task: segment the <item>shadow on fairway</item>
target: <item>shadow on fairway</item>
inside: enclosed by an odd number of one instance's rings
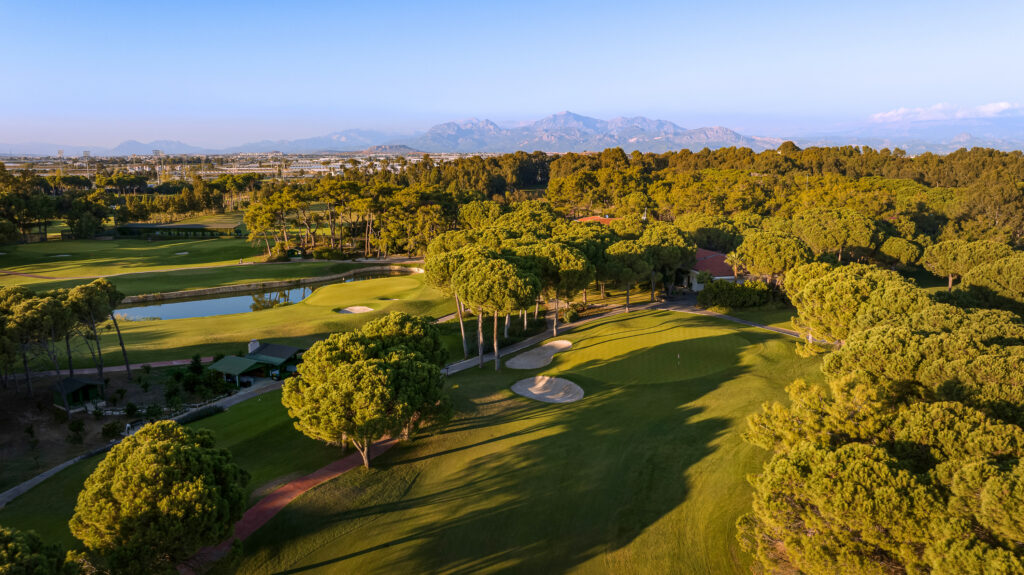
[[[688,469],[714,451],[716,442],[736,422],[703,415],[704,409],[690,404],[747,370],[740,357],[744,349],[761,341],[757,335],[728,333],[665,343],[605,360],[588,360],[558,373],[583,387],[588,395],[580,402],[552,407],[509,395],[496,401],[511,381],[537,372],[506,374],[480,373],[461,381],[456,400],[462,414],[443,432],[387,454],[376,465],[378,478],[405,473],[410,482],[396,500],[358,506],[320,497],[317,504],[291,506],[246,544],[260,572],[291,574],[319,572],[562,572],[600,555],[623,547],[686,500],[689,492]],[[625,332],[595,335],[595,342],[632,337]],[[286,549],[296,538],[303,540],[303,549]],[[427,477],[457,468],[457,472],[440,479]],[[469,402],[478,409],[462,409]]]

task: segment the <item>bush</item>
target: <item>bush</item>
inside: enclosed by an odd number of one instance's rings
[[[134,417],[139,413],[139,409],[137,405],[133,403],[129,402],[125,407],[125,415],[129,417]]]
[[[122,423],[117,421],[115,421],[104,424],[101,430],[102,437],[108,440],[115,439],[121,436],[122,431],[124,427]]]
[[[67,439],[70,443],[78,445],[82,444],[84,441],[84,434],[83,434],[85,426],[83,420],[74,420],[69,423],[68,427],[70,434]]]
[[[216,405],[210,405],[192,411],[176,419],[182,425],[197,421],[225,411],[223,407]]]
[[[733,308],[754,307],[764,305],[770,302],[776,297],[774,291],[764,282],[760,280],[750,280],[740,284],[725,280],[717,280],[705,285],[704,289],[698,293],[697,304],[703,307],[718,307]]]
[[[582,303],[572,303],[562,310],[562,318],[565,323],[572,323],[580,319],[581,315],[586,308]]]
[[[280,262],[289,261],[288,252],[280,245],[275,245],[270,254],[263,257],[263,262]]]
[[[319,246],[312,250],[311,254],[314,259],[327,260],[337,260],[344,259],[344,254],[341,250],[327,246]]]
[[[145,410],[145,417],[152,421],[162,418],[163,414],[163,409],[158,405],[153,404],[148,406]]]

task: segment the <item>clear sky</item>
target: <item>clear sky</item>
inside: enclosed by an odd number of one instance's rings
[[[402,2],[398,1],[250,2],[32,2],[0,0],[0,71],[0,142],[113,145],[123,140],[178,139],[195,145],[222,146],[257,140],[309,137],[349,128],[424,129],[437,122],[477,117],[508,124],[567,110],[603,118],[634,114],[670,120],[684,126],[723,125],[756,135],[791,134],[907,114],[982,114],[1023,104],[1024,1],[701,2]]]

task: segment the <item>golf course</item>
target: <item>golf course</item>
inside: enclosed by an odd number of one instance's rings
[[[381,456],[370,470],[355,469],[301,496],[245,542],[238,573],[530,572],[565,571],[592,573],[659,572],[745,573],[749,563],[735,543],[734,520],[750,506],[744,476],[758,470],[763,454],[741,440],[746,418],[765,401],[783,398],[783,387],[796,378],[820,381],[819,360],[798,358],[788,337],[711,318],[664,311],[644,311],[597,320],[563,336],[573,347],[556,355],[548,366],[533,370],[469,370],[448,379],[457,415],[441,432],[404,443]],[[191,425],[214,430],[219,445],[229,449],[238,463],[254,474],[249,487],[253,502],[269,487],[302,475],[343,454],[295,432],[275,391]],[[66,470],[0,510],[0,523],[38,531],[49,539],[75,545],[66,527],[79,486],[99,459],[93,458]],[[540,373],[568,379],[586,390],[583,400],[561,406],[518,397],[508,387],[517,380]]]

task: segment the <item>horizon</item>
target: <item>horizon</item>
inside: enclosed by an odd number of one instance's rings
[[[265,140],[293,140],[353,129],[411,133],[445,122],[471,118],[489,119],[504,127],[535,120],[563,109],[602,119],[639,116],[670,121],[687,129],[720,125],[750,136],[784,137],[915,119],[1020,116],[1024,79],[1000,72],[1013,67],[1014,23],[1024,17],[1024,6],[992,1],[965,7],[952,2],[827,6],[795,1],[782,8],[746,2],[712,6],[652,2],[628,9],[570,2],[548,7],[535,3],[509,8],[452,1],[435,7],[404,3],[375,6],[308,2],[282,11],[270,3],[202,5],[189,1],[170,11],[159,5],[136,6],[120,1],[89,7],[57,4],[7,6],[11,21],[21,23],[0,40],[3,52],[14,55],[33,45],[34,57],[11,60],[6,70],[11,89],[0,96],[0,142],[112,147],[124,141],[171,140],[212,149]],[[973,30],[972,41],[968,46],[955,39]]]

